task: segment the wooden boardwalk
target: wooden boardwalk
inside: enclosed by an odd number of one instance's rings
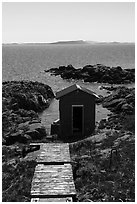
[[[69,148],[69,144],[67,143],[45,143],[40,146],[40,154],[38,156],[36,161],[40,164],[41,163],[50,165],[48,164],[59,164],[70,163],[70,157]]]
[[[72,202],[76,196],[76,192],[74,183],[73,178],[72,167],[70,163],[69,144],[67,143],[46,143],[40,145],[40,150],[36,160],[37,164],[32,182],[31,191],[31,202]]]

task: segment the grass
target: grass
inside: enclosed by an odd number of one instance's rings
[[[2,148],[2,201],[5,202],[29,202],[30,200],[31,183],[33,176],[36,164],[36,161],[32,159],[33,160],[27,160],[24,157],[27,153],[38,149],[36,148],[30,147],[29,144],[23,144],[18,143],[8,146],[4,145]]]
[[[3,172],[2,177],[2,201],[5,202],[30,202],[31,199],[30,196],[31,183],[35,168],[36,164],[36,162],[34,161],[27,161],[15,160],[15,162],[14,164],[10,163],[3,163],[3,169],[2,167]]]
[[[124,128],[127,130],[135,132],[135,114],[133,115],[127,115],[124,120],[123,123]]]
[[[135,202],[135,175],[134,171],[135,169],[134,138],[133,134],[127,139],[123,139],[122,135],[115,133],[109,137],[109,136],[98,144],[97,144],[91,140],[87,139],[80,142],[76,142],[70,145],[70,149],[72,162],[74,179],[77,193],[78,202],[86,202],[90,201],[97,202]],[[120,138],[122,139],[117,143],[116,140]],[[118,151],[111,151],[113,148],[117,150]],[[115,148],[114,148],[114,144],[117,144]]]

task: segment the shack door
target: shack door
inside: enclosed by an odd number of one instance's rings
[[[72,133],[74,136],[78,136],[83,135],[83,126],[84,120],[83,122],[84,112],[83,105],[73,105],[72,108]]]

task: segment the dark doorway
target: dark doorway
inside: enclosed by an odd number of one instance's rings
[[[80,106],[72,106],[72,131],[73,135],[83,135],[83,107],[82,105]]]

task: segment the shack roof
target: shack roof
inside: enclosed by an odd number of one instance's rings
[[[75,84],[62,90],[56,93],[56,99],[58,99],[64,96],[65,95],[66,95],[76,90],[79,90],[87,93],[96,97],[97,98],[99,98],[98,95],[94,92],[79,85]]]

